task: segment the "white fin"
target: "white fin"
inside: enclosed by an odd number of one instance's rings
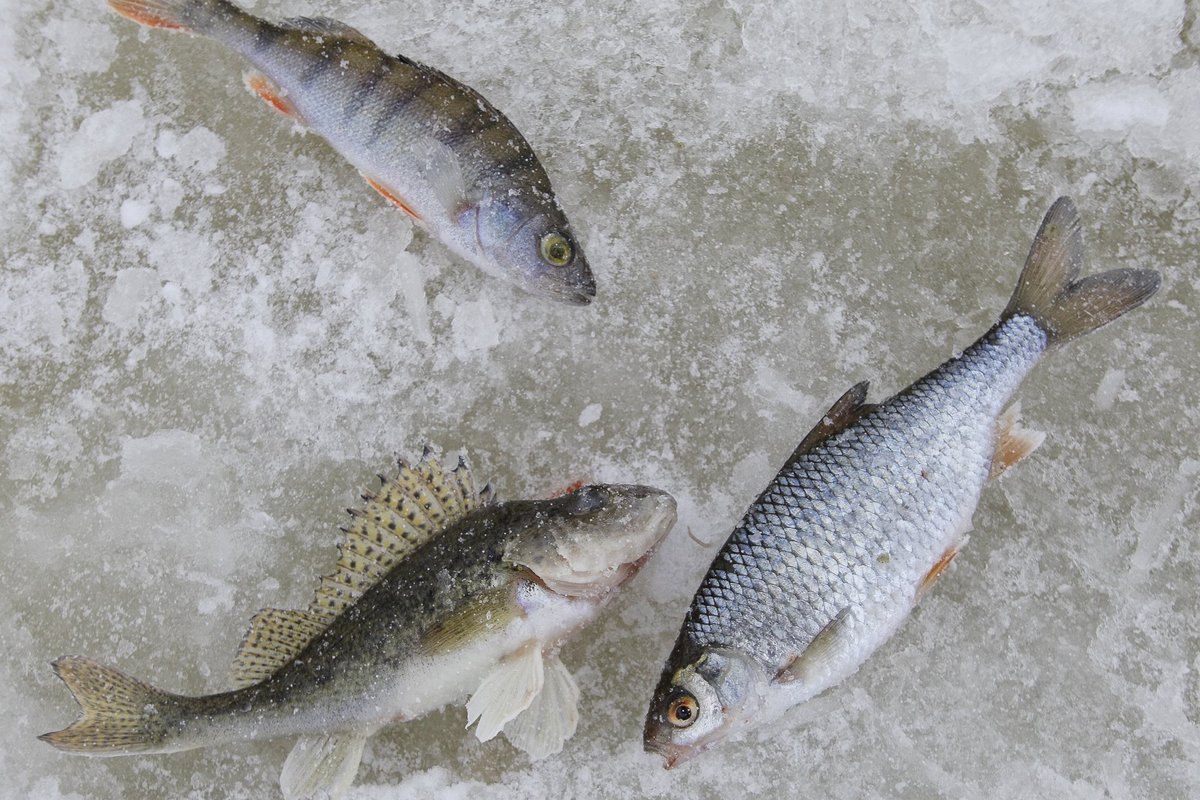
[[[560,752],[564,742],[573,735],[577,727],[579,690],[571,675],[558,657],[554,655],[545,658],[543,688],[526,710],[504,726],[503,733],[514,746],[526,752],[535,761]]]
[[[775,679],[779,683],[787,683],[798,680],[807,683],[812,682],[818,678],[828,669],[829,665],[842,651],[842,634],[851,609],[847,606],[839,611],[818,633],[803,652],[780,670]]]
[[[996,479],[1010,467],[1029,455],[1043,443],[1046,437],[1044,432],[1026,429],[1019,422],[1021,402],[1017,401],[1000,415],[996,424],[996,443],[989,473],[989,479]]]
[[[478,720],[475,733],[479,741],[487,741],[494,737],[506,724],[529,707],[544,685],[543,659],[540,645],[535,641],[530,641],[502,661],[497,668],[485,677],[466,705],[468,716],[467,727]]]
[[[357,772],[367,737],[365,733],[355,732],[300,737],[285,761],[280,778],[280,787],[285,800],[337,800],[342,797],[351,784]]]
[[[483,504],[484,494],[476,491],[470,468],[465,458],[461,457],[455,470],[445,471],[436,448],[426,446],[421,460],[414,466],[400,459],[398,475],[390,480],[380,475],[381,486],[378,491],[364,493],[365,508],[348,510],[354,520],[350,526],[342,529],[344,535],[339,546],[339,558],[335,572],[324,577],[308,610],[331,619],[353,603],[397,564],[423,544]]]
[[[251,685],[265,679],[290,661],[314,638],[326,627],[327,619],[321,615],[310,612],[267,608],[255,615],[234,659],[232,674],[232,684],[235,689]]]
[[[359,30],[341,21],[325,17],[295,17],[283,20],[282,26],[315,34],[347,39],[374,46],[374,42]]]
[[[432,138],[424,138],[411,147],[410,156],[414,161],[417,170],[432,189],[441,206],[452,220],[456,220],[469,208],[477,204],[477,200],[468,197],[463,171],[457,155],[451,147]]]

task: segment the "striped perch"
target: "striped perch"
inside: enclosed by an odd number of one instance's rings
[[[515,126],[479,93],[438,70],[401,56],[389,56],[357,29],[327,18],[294,18],[276,24],[260,19],[224,0],[108,0],[115,11],[145,26],[189,31],[216,39],[246,58],[255,67],[244,76],[248,87],[278,111],[323,137],[360,172],[372,187],[465,260],[534,294],[578,305],[588,304],[595,296],[595,280],[536,153]]]

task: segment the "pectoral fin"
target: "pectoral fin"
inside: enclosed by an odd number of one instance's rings
[[[851,609],[847,606],[839,611],[818,633],[803,652],[778,671],[774,681],[781,683],[789,683],[795,681],[812,682],[828,669],[831,663],[844,649],[846,624]]]
[[[578,721],[578,709],[579,689],[569,672],[555,654],[545,658],[543,688],[526,710],[504,726],[503,732],[514,746],[526,752],[535,761],[560,752],[564,742],[574,734]]]
[[[287,758],[280,777],[280,786],[285,800],[338,800],[350,786],[357,772],[368,733],[355,732],[300,737]]]
[[[501,662],[495,670],[485,677],[476,691],[467,703],[468,727],[477,721],[476,736],[481,741],[489,741],[508,723],[529,707],[544,685],[544,672],[541,648],[537,641],[529,641]]]

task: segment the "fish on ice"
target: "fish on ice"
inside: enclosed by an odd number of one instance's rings
[[[848,677],[893,634],[959,551],[985,483],[1034,450],[1045,437],[1018,425],[1016,406],[1006,407],[1023,379],[1050,349],[1099,328],[1146,301],[1159,288],[1160,276],[1155,271],[1122,269],[1080,278],[1083,253],[1079,216],[1070,198],[1059,198],[1045,216],[1012,297],[1000,320],[967,350],[880,404],[867,403],[867,382],[854,386],[829,409],[753,504],[717,554],[692,601],[649,706],[644,729],[644,748],[662,756],[669,768],[736,734],[783,725],[787,711]]]
[[[463,259],[534,294],[577,305],[588,304],[595,297],[595,281],[585,257],[536,154],[512,122],[476,91],[438,70],[405,57],[388,55],[356,28],[329,18],[292,18],[275,24],[250,14],[226,0],[108,0],[119,14],[146,26],[187,31],[215,39],[247,59],[254,68],[244,76],[248,87],[281,113],[326,139],[381,194]]]
[[[303,610],[264,609],[254,616],[232,665],[232,689],[199,697],[168,693],[87,658],[65,655],[52,665],[80,705],[81,715],[70,727],[39,737],[62,751],[95,756],[172,752],[238,741],[288,736],[300,737],[284,763],[280,783],[284,798],[339,797],[353,783],[366,739],[386,724],[415,719],[468,695],[467,723],[482,742],[502,731],[512,744],[538,759],[558,752],[576,730],[579,689],[557,654],[561,642],[591,620],[642,565],[676,520],[675,500],[663,491],[638,485],[589,485],[549,500],[495,502],[490,485],[479,492],[464,458],[453,471],[444,468],[437,453],[429,449],[415,466],[401,460],[398,475],[364,496],[365,507],[350,510],[354,521],[343,530],[336,570],[322,579],[311,603]]]

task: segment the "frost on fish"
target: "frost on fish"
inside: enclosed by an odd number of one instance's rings
[[[645,724],[645,747],[664,756],[668,768],[735,733],[772,722],[789,708],[829,688],[856,670],[897,628],[957,554],[986,480],[1033,450],[1042,438],[1021,428],[1004,408],[1021,382],[1048,349],[1096,329],[1145,302],[1160,286],[1158,272],[1126,269],[1079,278],[1083,254],[1079,217],[1071,200],[1061,197],[1046,214],[1012,297],[999,322],[966,351],[879,405],[866,404],[867,383],[858,384],[837,401],[797,448],[721,548],[696,593],[652,699]]]
[[[265,609],[256,614],[234,660],[231,691],[194,698],[166,693],[89,659],[68,655],[53,665],[80,705],[81,717],[68,728],[39,737],[63,751],[98,756],[169,752],[240,740],[299,735],[279,782],[285,798],[339,797],[353,781],[366,739],[387,723],[415,719],[469,693],[468,722],[482,741],[501,732],[536,759],[557,752],[576,729],[578,689],[556,654],[563,639],[590,620],[636,571],[675,521],[675,501],[664,492],[643,486],[593,485],[547,501],[495,502],[490,485],[479,490],[463,457],[452,471],[443,468],[438,452],[429,448],[417,464],[400,461],[398,474],[362,496],[366,505],[350,511],[354,521],[343,530],[336,570],[322,578],[309,606],[303,610]]]
[[[144,26],[194,32],[215,39],[249,60],[255,67],[243,76],[247,87],[278,112],[326,139],[335,150],[355,166],[373,189],[467,261],[534,294],[576,305],[588,305],[597,293],[592,272],[539,159],[514,125],[479,93],[442,72],[402,56],[389,56],[357,29],[331,18],[291,18],[275,24],[251,15],[226,0],[108,0],[113,10]]]

